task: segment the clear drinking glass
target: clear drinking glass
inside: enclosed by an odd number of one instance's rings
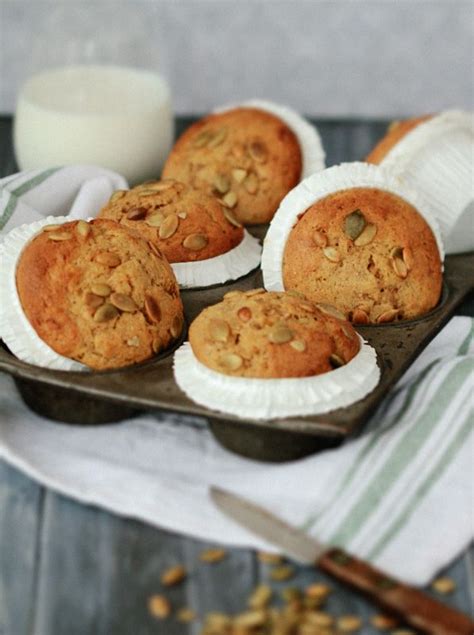
[[[158,177],[173,141],[174,123],[169,86],[161,76],[149,71],[125,67],[102,65],[78,65],[49,70],[31,78],[23,85],[18,98],[14,124],[14,145],[17,162],[21,170],[75,164],[93,164],[120,172],[132,185],[141,181]]]

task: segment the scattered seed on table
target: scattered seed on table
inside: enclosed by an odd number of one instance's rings
[[[183,607],[177,611],[176,616],[177,620],[184,623],[189,623],[195,620],[197,616],[196,615],[195,610],[194,612],[191,608],[185,607]]]
[[[262,563],[267,564],[278,565],[283,562],[283,557],[279,554],[263,552],[257,552],[257,559]]]
[[[381,614],[377,614],[371,617],[371,624],[376,628],[380,630],[386,630],[395,628],[397,625],[397,620],[390,616]]]
[[[163,572],[160,579],[162,584],[165,586],[172,586],[178,584],[183,581],[186,577],[186,569],[181,565],[177,565],[170,568]]]
[[[441,577],[434,580],[432,584],[432,589],[441,594],[447,594],[451,593],[455,590],[456,586],[455,582],[451,578],[447,577]]]
[[[275,581],[284,581],[289,579],[294,576],[294,568],[288,565],[284,565],[273,568],[270,573],[270,578]]]
[[[148,605],[149,613],[154,617],[158,619],[163,619],[167,618],[170,614],[171,610],[171,604],[165,596],[161,595],[151,595],[148,601]]]
[[[360,630],[362,623],[360,618],[356,616],[352,615],[345,615],[347,616],[342,616],[337,619],[337,626],[338,630],[344,633],[348,633],[353,632]]]
[[[263,584],[256,587],[254,591],[249,598],[248,602],[248,606],[253,609],[260,609],[266,607],[270,601],[272,596],[272,588],[268,585]]]
[[[226,557],[227,553],[224,549],[214,548],[216,549],[208,549],[201,552],[199,558],[202,562],[211,563],[216,563],[222,561]]]

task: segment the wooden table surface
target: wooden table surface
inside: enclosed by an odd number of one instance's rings
[[[166,563],[176,559],[190,571],[187,583],[173,589],[169,595],[175,607],[191,607],[201,615],[209,611],[237,612],[244,609],[247,597],[257,584],[268,580],[268,566],[260,564],[251,550],[232,549],[220,564],[206,565],[198,562],[198,555],[208,544],[157,529],[132,519],[118,517],[100,509],[76,503],[40,485],[5,463],[0,462],[0,635],[182,635],[199,633],[199,622],[187,627],[173,619],[158,622],[147,613],[147,601],[150,595],[161,592],[159,577]],[[327,153],[327,165],[362,158],[385,129],[386,122],[336,121],[317,121]],[[363,634],[378,633],[367,623],[376,608],[309,567],[297,567],[291,586],[303,586],[315,581],[324,581],[334,589],[327,605],[328,611],[338,615],[353,613],[364,620]],[[456,590],[445,598],[446,603],[474,615],[474,550],[472,546],[443,572],[456,582]],[[16,172],[12,149],[11,118],[4,117],[0,119],[0,177]],[[474,314],[472,296],[459,310],[460,314]],[[189,123],[189,118],[178,121],[178,131]],[[285,585],[281,583],[272,583],[277,590]]]

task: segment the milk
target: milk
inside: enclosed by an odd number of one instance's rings
[[[158,75],[147,71],[111,66],[73,66],[48,71],[32,78],[23,86],[18,99],[14,127],[14,145],[17,162],[21,170],[71,164],[94,164],[117,171],[132,184],[159,176],[173,140],[174,126],[170,90],[164,79]]]

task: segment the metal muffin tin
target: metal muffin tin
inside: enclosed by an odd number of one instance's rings
[[[381,370],[381,379],[374,391],[362,400],[350,406],[322,415],[278,419],[267,422],[240,419],[234,416],[209,410],[188,399],[175,383],[172,370],[173,348],[148,362],[116,371],[96,372],[69,372],[46,369],[31,365],[17,359],[6,348],[0,348],[0,370],[12,375],[25,402],[34,411],[44,416],[67,423],[94,425],[122,420],[141,411],[161,411],[206,417],[214,436],[228,449],[251,458],[272,461],[291,460],[338,444],[361,428],[389,390],[428,343],[439,331],[473,287],[474,253],[447,256],[445,263],[443,295],[438,307],[420,319],[377,326],[356,327],[358,331],[376,349]],[[261,272],[257,270],[236,281],[212,287],[181,291],[188,325],[206,307],[219,301],[226,292],[235,289],[247,290],[262,286]],[[251,231],[262,239],[267,228],[262,226]]]

